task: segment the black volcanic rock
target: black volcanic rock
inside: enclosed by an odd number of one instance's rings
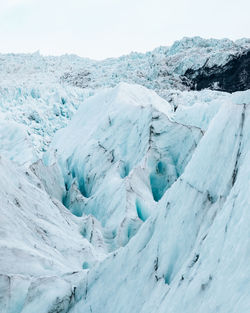
[[[221,66],[216,66],[210,67],[204,66],[198,70],[188,69],[182,78],[184,84],[190,87],[191,90],[201,90],[206,88],[228,92],[242,91],[246,90],[250,88],[250,50],[248,50],[243,53],[239,55],[232,55],[229,60],[225,65]]]

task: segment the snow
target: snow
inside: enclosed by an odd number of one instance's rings
[[[250,131],[250,91],[230,93],[207,90],[189,92],[181,82],[181,76],[189,68],[196,69],[204,65],[223,65],[231,55],[236,55],[249,48],[249,39],[242,39],[234,42],[227,39],[219,40],[194,37],[178,41],[171,47],[161,47],[145,54],[135,53],[115,59],[95,61],[71,55],[56,57],[45,57],[37,53],[29,55],[17,54],[0,55],[0,310],[4,313],[64,312],[77,313],[128,313],[198,312],[247,313],[250,307],[249,223]]]

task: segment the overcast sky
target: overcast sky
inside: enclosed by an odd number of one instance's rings
[[[161,45],[169,45],[185,36],[193,36],[197,35],[207,38],[226,38],[235,39],[243,37],[250,37],[250,0],[127,0],[0,0],[0,52],[33,52],[38,50],[45,55],[58,55],[68,53],[73,53],[82,56],[97,59],[122,55],[134,51],[145,52]]]

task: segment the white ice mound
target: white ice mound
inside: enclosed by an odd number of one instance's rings
[[[154,92],[138,85],[131,85],[122,82],[117,87],[103,91],[84,102],[79,109],[68,126],[56,134],[47,157],[47,164],[57,159],[62,170],[65,183],[65,193],[62,201],[76,216],[91,214],[100,221],[104,229],[104,237],[110,249],[125,245],[136,232],[141,224],[155,211],[156,202],[160,200],[165,191],[171,186],[182,173],[201,137],[202,133],[199,128],[183,125],[171,120],[171,106]]]

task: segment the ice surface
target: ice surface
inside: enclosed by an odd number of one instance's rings
[[[186,126],[171,120],[172,111],[170,105],[156,94],[142,86],[122,83],[115,88],[106,90],[91,98],[82,104],[67,128],[58,132],[54,138],[49,152],[45,157],[48,163],[54,162],[55,154],[62,170],[66,188],[64,203],[75,215],[91,214],[100,221],[106,232],[112,232],[114,237],[113,248],[125,244],[136,231],[141,223],[150,215],[155,206],[155,201],[159,201],[163,194],[176,180],[182,173],[202,135],[201,130],[196,127]],[[178,133],[178,140],[175,138]]]
[[[43,151],[47,150],[54,133],[59,129],[66,126],[80,104],[87,98],[103,88],[114,87],[121,82],[126,82],[132,84],[139,84],[154,90],[161,96],[168,100],[172,90],[185,90],[189,88],[182,82],[182,77],[187,69],[197,69],[205,65],[210,66],[217,66],[224,65],[230,57],[238,55],[250,48],[249,39],[242,39],[234,42],[230,40],[203,39],[199,37],[185,38],[176,42],[170,47],[160,47],[144,54],[134,52],[116,59],[112,58],[101,61],[95,61],[73,55],[64,55],[59,57],[43,56],[38,53],[28,54],[0,54],[0,113],[1,119],[13,121],[26,126],[26,131],[36,153],[40,159]]]
[[[161,47],[145,54],[135,53],[115,59],[109,59],[98,62],[69,55],[58,57],[44,57],[37,53],[30,55],[1,55],[0,70],[0,313],[46,313],[50,312],[93,313],[166,313],[197,312],[248,313],[250,306],[249,192],[250,162],[249,119],[250,91],[229,93],[207,90],[189,92],[181,82],[181,76],[189,68],[196,69],[204,65],[224,65],[230,56],[239,54],[249,48],[249,39],[244,39],[234,42],[227,40],[206,40],[197,37],[180,40],[171,47]]]
[[[249,258],[249,191],[249,131],[249,103],[245,104],[240,101],[242,95],[238,94],[236,104],[223,105],[213,120],[204,136],[201,140],[183,174],[166,192],[151,217],[147,219],[134,238],[130,240],[126,247],[113,254],[89,273],[88,293],[70,312],[191,312],[248,312],[250,306],[249,299],[249,277],[250,273]]]
[[[58,201],[42,190],[43,183],[29,170],[18,168],[1,156],[0,163],[1,181],[0,179],[1,219],[0,258],[0,266],[1,272],[0,279],[1,291],[0,302],[1,312],[21,312],[22,308],[26,313],[26,303],[30,307],[32,300],[38,303],[39,299],[29,299],[34,291],[32,284],[36,284],[37,288],[41,288],[39,279],[44,286],[47,296],[54,301],[62,292],[53,281],[58,280],[65,284],[63,274],[71,275],[75,272],[81,272],[83,262],[95,263],[104,257],[103,249],[92,246],[79,232],[85,220],[78,220]],[[52,282],[53,288],[49,289],[49,285],[44,282],[45,278]],[[37,306],[37,312],[49,312],[44,308]],[[67,283],[70,289],[73,283]],[[27,310],[27,312],[36,312],[31,310]],[[48,302],[47,306],[52,305]]]
[[[0,150],[2,155],[20,165],[28,164],[34,162],[38,157],[33,146],[29,136],[28,137],[27,129],[24,125],[11,121],[0,120]],[[22,153],[19,152],[22,151]]]

